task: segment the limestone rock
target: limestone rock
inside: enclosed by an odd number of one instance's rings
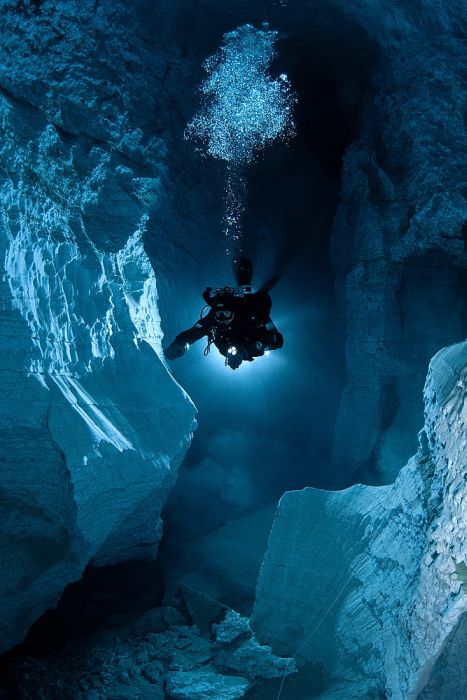
[[[281,658],[272,653],[271,647],[260,645],[256,639],[253,638],[245,641],[233,649],[222,649],[217,652],[215,658],[215,664],[221,669],[227,671],[233,671],[241,673],[252,679],[257,678],[262,678],[267,679],[280,677],[296,672],[295,660],[290,658]]]
[[[127,134],[125,110],[134,98],[108,74],[127,51],[114,37],[99,51],[101,74],[94,81],[89,64],[82,74],[81,62],[116,13],[124,12],[123,6],[105,3],[94,10],[90,2],[79,7],[71,1],[54,8],[41,4],[41,13],[30,13],[7,3],[2,14],[2,56],[0,72],[0,117],[3,135],[0,147],[2,218],[0,225],[0,295],[2,310],[0,326],[0,398],[1,482],[0,567],[3,573],[0,588],[0,652],[20,641],[34,620],[57,601],[66,584],[79,578],[88,563],[111,564],[130,558],[155,558],[161,533],[161,511],[192,436],[195,410],[190,400],[170,375],[163,361],[156,275],[144,249],[143,234],[160,195],[160,178],[146,176],[149,160],[153,174],[163,166],[163,149],[133,138],[132,169],[118,144]]]
[[[228,609],[224,605],[206,595],[187,585],[182,585],[181,588],[183,596],[183,600],[194,625],[195,624],[203,633],[210,632],[213,624],[220,621],[225,615]]]
[[[389,695],[400,700],[417,697],[433,673],[439,677],[435,662],[443,652],[455,668],[466,642],[455,633],[467,611],[467,597],[458,574],[460,562],[465,562],[467,547],[467,514],[466,463],[467,421],[465,399],[467,388],[467,342],[441,350],[432,361],[425,389],[425,427],[420,436],[420,449],[392,485],[381,487],[354,486],[342,492],[326,492],[310,488],[285,494],[278,507],[258,585],[252,625],[259,638],[270,643],[275,652],[294,656],[302,663],[321,661],[330,677],[342,685],[343,698]],[[449,679],[451,698],[460,694],[465,684],[465,673]]]
[[[176,576],[181,585],[200,592],[209,598],[216,600],[228,607],[232,607],[244,614],[250,613],[254,597],[254,592],[274,515],[275,506],[268,506],[248,515],[230,521],[217,530],[204,536],[188,547],[186,560],[182,561]]]
[[[416,436],[423,418],[423,406],[420,399],[428,362],[441,347],[465,339],[463,280],[467,266],[463,229],[467,208],[458,173],[466,154],[466,134],[463,122],[464,49],[458,30],[458,18],[465,13],[460,3],[420,3],[418,20],[414,21],[410,2],[395,9],[384,2],[349,2],[344,11],[362,24],[381,55],[381,65],[372,79],[373,90],[366,103],[365,126],[347,149],[342,164],[340,200],[333,226],[331,256],[335,273],[339,338],[345,352],[345,380],[335,430],[333,462],[336,470],[364,483],[389,484],[417,447]]]
[[[233,610],[229,610],[226,614],[224,619],[221,623],[213,625],[213,630],[217,644],[222,645],[228,645],[241,639],[251,637],[252,635],[252,631],[250,627],[249,619],[240,615],[239,613]]]
[[[188,672],[172,672],[168,674],[167,680],[166,691],[170,698],[177,700],[237,700],[244,696],[249,687],[248,680],[240,676],[227,676],[219,674],[210,669],[199,669],[199,670]]]

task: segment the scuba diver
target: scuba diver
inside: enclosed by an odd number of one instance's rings
[[[225,358],[225,364],[235,371],[244,361],[251,361],[269,351],[281,348],[283,344],[283,337],[278,331],[270,317],[272,303],[269,291],[279,279],[274,278],[262,286],[258,291],[254,292],[251,286],[253,267],[245,257],[234,258],[233,269],[238,287],[208,287],[202,294],[207,305],[202,309],[200,318],[193,327],[179,334],[164,351],[166,359],[172,360],[182,356],[193,343],[207,335],[208,341],[204,354],[208,354],[213,343]],[[203,315],[208,308],[208,313]]]

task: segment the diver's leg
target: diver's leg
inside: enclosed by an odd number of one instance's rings
[[[253,274],[253,267],[251,262],[247,259],[243,257],[236,257],[233,261],[233,273],[237,282],[238,286],[247,286],[251,285]]]

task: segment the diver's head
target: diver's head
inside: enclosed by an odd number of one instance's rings
[[[243,350],[237,349],[234,345],[227,350],[226,359],[226,363],[231,369],[235,370],[241,365],[244,358]]]
[[[215,322],[222,325],[226,325],[232,322],[234,317],[234,314],[232,310],[225,308],[221,308],[215,311]]]

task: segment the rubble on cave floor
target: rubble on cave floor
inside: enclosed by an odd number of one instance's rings
[[[174,607],[163,607],[146,611],[143,615],[129,619],[118,616],[110,618],[105,628],[95,635],[70,643],[61,653],[42,658],[23,657],[15,660],[7,672],[4,686],[0,690],[0,698],[9,698],[13,695],[21,700],[160,700],[236,700],[245,696],[248,691],[266,681],[296,672],[295,661],[275,656],[269,647],[260,644],[251,630],[248,619],[232,610],[222,611],[223,619],[211,627],[211,631],[203,633]]]

